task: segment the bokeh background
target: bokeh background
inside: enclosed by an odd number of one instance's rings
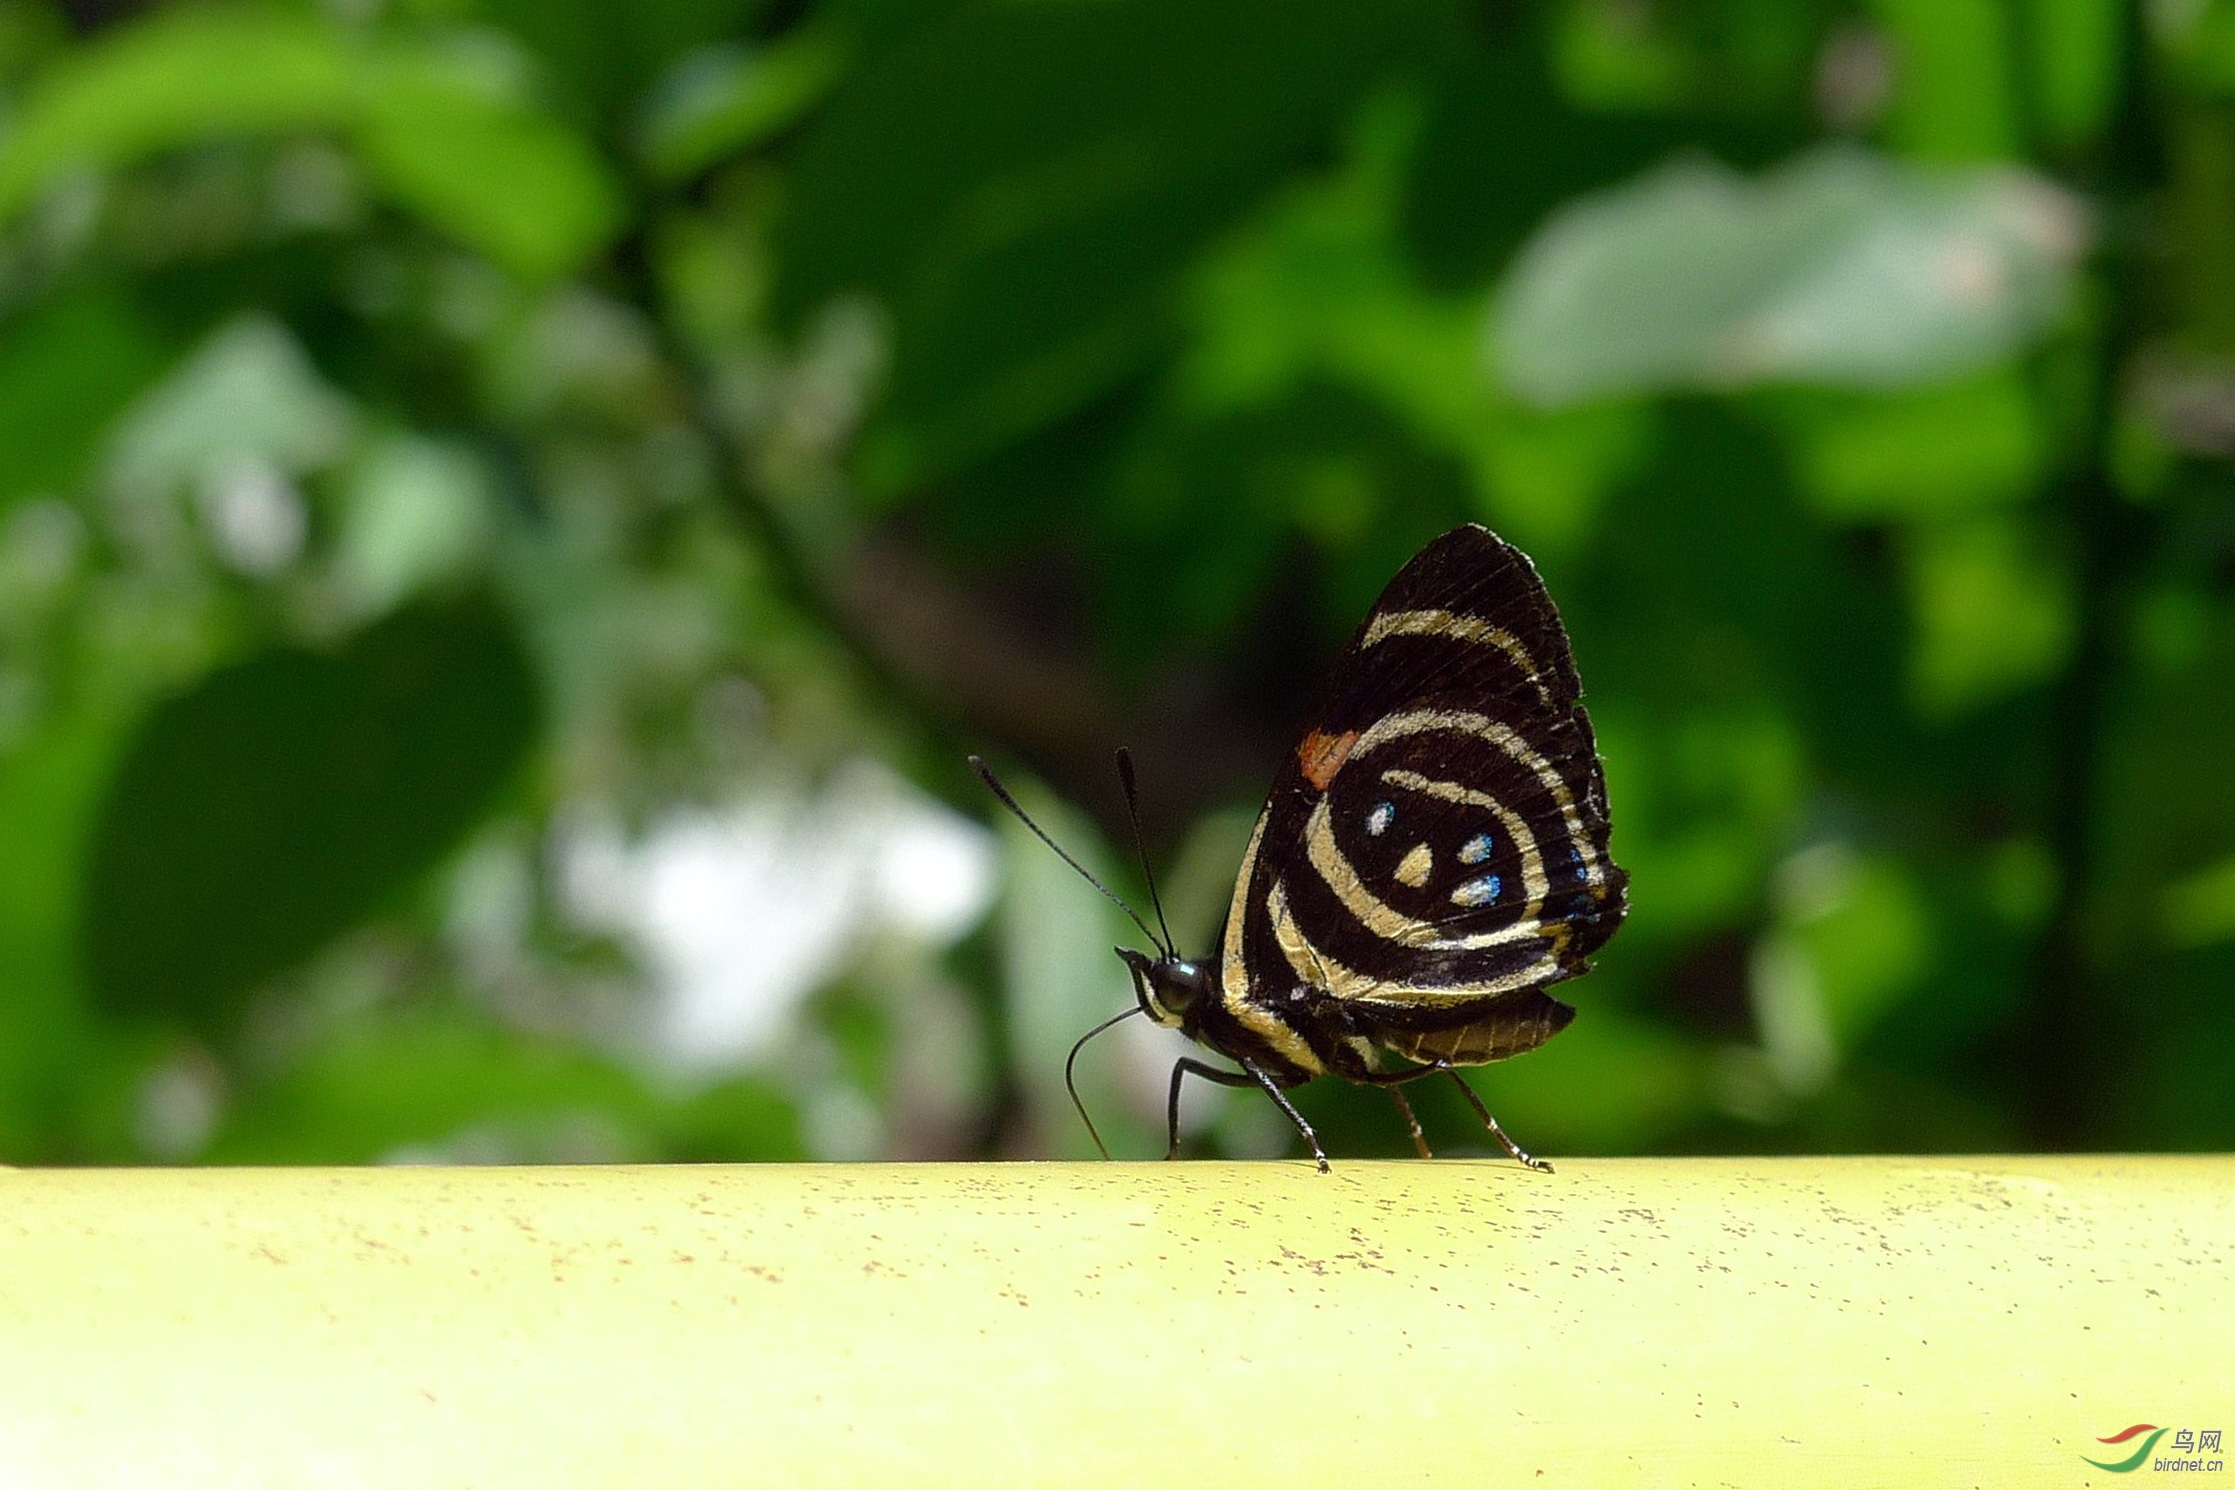
[[[1559,1041],[1477,1078],[1510,1130],[1541,1152],[2229,1147],[2235,1122],[2235,4],[2098,0],[347,0],[266,6],[0,0],[0,1162],[509,1161],[1083,1155],[1060,1082],[1069,1041],[1131,998],[1110,946],[1138,934],[996,810],[963,761],[983,751],[1063,842],[1139,897],[1110,751],[1136,749],[1150,850],[1182,942],[1207,950],[1254,810],[1318,676],[1389,574],[1435,532],[1479,519],[1532,552],[1572,626],[1636,906]],[[1166,1036],[1135,1021],[1088,1050],[1081,1084],[1122,1153],[1158,1153]],[[1381,1095],[1319,1082],[1301,1097],[1339,1155],[1409,1151]],[[1284,1153],[1287,1129],[1255,1094],[1203,1091],[1188,1120],[1200,1153]],[[1482,1149],[1453,1093],[1423,1107],[1447,1152]]]

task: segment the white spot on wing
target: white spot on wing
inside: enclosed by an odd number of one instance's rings
[[[1551,764],[1510,726],[1473,712],[1421,709],[1384,716],[1362,735],[1352,754],[1359,757],[1391,741],[1418,733],[1446,730],[1470,734],[1493,745],[1534,774],[1558,806],[1584,882],[1594,885],[1604,882],[1596,850],[1588,847],[1584,827],[1573,792]],[[1442,783],[1428,783],[1416,788],[1455,799],[1472,801],[1477,794]],[[1426,778],[1385,771],[1382,779],[1404,785],[1426,783]],[[1532,894],[1543,893],[1532,886]]]
[[[1454,890],[1450,898],[1455,904],[1465,907],[1475,907],[1495,901],[1500,894],[1501,882],[1499,875],[1493,874],[1465,882]]]
[[[1437,951],[1457,951],[1522,942],[1547,933],[1531,923],[1537,906],[1533,900],[1521,922],[1486,932],[1454,937],[1440,935],[1436,924],[1404,915],[1370,893],[1335,842],[1331,813],[1324,797],[1315,806],[1304,828],[1307,862],[1361,925],[1377,936],[1408,946]],[[1540,901],[1543,893],[1541,868],[1534,867],[1535,846],[1525,822],[1488,797],[1482,801],[1502,815],[1509,831],[1516,835],[1523,857],[1525,887]],[[1247,988],[1239,954],[1229,947],[1229,988]],[[1240,911],[1234,911],[1229,927],[1238,931]],[[1402,778],[1412,773],[1384,772],[1385,779]],[[1549,929],[1556,936],[1565,934],[1564,926]],[[1245,857],[1244,887],[1250,860]],[[1241,904],[1241,891],[1237,891],[1236,907]],[[1410,781],[1396,780],[1399,785],[1414,785]],[[1318,981],[1305,972],[1306,981]]]
[[[1417,890],[1426,884],[1433,870],[1433,854],[1428,845],[1424,843],[1416,846],[1406,854],[1395,870],[1395,877],[1400,883]]]

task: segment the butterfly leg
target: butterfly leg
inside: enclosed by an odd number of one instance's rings
[[[1553,1173],[1553,1166],[1548,1162],[1535,1157],[1523,1149],[1507,1135],[1487,1109],[1477,1092],[1449,1062],[1436,1062],[1434,1069],[1441,1069],[1449,1075],[1490,1133],[1494,1136],[1514,1159],[1531,1169],[1546,1173]]]
[[[1548,1173],[1553,1172],[1552,1165],[1531,1155],[1512,1140],[1489,1112],[1479,1096],[1447,1059],[1392,1073],[1376,1072],[1350,1075],[1352,1081],[1386,1087],[1396,1099],[1423,1157],[1429,1157],[1425,1139],[1400,1088],[1405,1084],[1441,1073],[1449,1075],[1485,1126],[1514,1159],[1535,1170]]]
[[[1296,1108],[1285,1093],[1263,1068],[1246,1058],[1237,1057],[1237,1062],[1273,1100],[1301,1135],[1310,1149],[1321,1173],[1330,1173],[1330,1163],[1316,1136],[1314,1129]]]
[[[1187,1075],[1193,1074],[1223,1086],[1245,1088],[1257,1084],[1250,1076],[1222,1070],[1191,1058],[1180,1058],[1172,1069],[1168,1101],[1168,1125],[1169,1143],[1166,1159],[1178,1158],[1180,1143],[1180,1104],[1182,1083]]]
[[[1193,1072],[1223,1086],[1248,1086],[1254,1080],[1295,1125],[1319,1166],[1321,1176],[1328,1172],[1328,1150],[1319,1146],[1319,1138],[1278,1083],[1266,1075],[1264,1067],[1246,1057],[1234,1057],[1234,1063],[1248,1073],[1246,1077],[1238,1077],[1232,1072],[1185,1059],[1171,1069],[1171,1152],[1163,1156],[1168,1158],[1180,1154],[1180,1076]]]
[[[1391,1085],[1386,1088],[1396,1105],[1408,1129],[1419,1156],[1423,1159],[1433,1159],[1433,1154],[1411,1105],[1400,1085]]]

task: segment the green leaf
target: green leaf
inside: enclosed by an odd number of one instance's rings
[[[1189,340],[1170,385],[1190,418],[1205,425],[1238,411],[1270,408],[1309,386],[1334,385],[1382,406],[1424,451],[1448,455],[1467,467],[1480,491],[1479,512],[1543,561],[1582,542],[1604,493],[1636,459],[1643,437],[1637,408],[1608,404],[1544,414],[1499,397],[1480,361],[1480,300],[1423,292],[1395,235],[1398,198],[1412,143],[1414,111],[1395,101],[1360,112],[1342,170],[1291,189],[1199,261],[1188,298]],[[1381,549],[1371,562],[1401,563],[1406,554]],[[1355,552],[1321,522],[1319,535]],[[1345,598],[1361,605],[1379,590],[1379,578],[1364,595]],[[1360,453],[1383,440],[1378,432],[1361,443]],[[1183,548],[1204,548],[1198,533]]]
[[[2164,896],[2164,923],[2168,942],[2175,947],[2191,948],[2235,940],[2235,855],[2167,887]]]
[[[2235,692],[2226,683],[2235,673],[2235,615],[2223,604],[2209,608],[2203,634],[2181,660],[2161,659],[2137,673],[2108,722],[2104,753],[2101,859],[2097,875],[2099,912],[2107,926],[2193,948],[2215,941],[2228,913],[2216,894],[2227,886],[2223,865],[2235,851],[2235,774],[2226,767],[2235,757]]]
[[[2220,944],[2162,963],[2163,971],[2150,977],[2149,1016],[2135,1023],[2133,1063],[2115,1095],[2120,1109],[2105,1126],[2104,1145],[2134,1150],[2223,1151],[2235,1145],[2235,1084],[2226,1080],[2227,1052],[2235,1049],[2235,1003],[2226,993],[2235,983],[2235,946]]]
[[[1793,722],[1767,700],[1703,706],[1682,711],[1631,709],[1602,689],[1591,702],[1607,769],[1610,799],[1618,805],[1618,860],[1632,873],[1632,922],[1623,933],[1630,943],[1668,941],[1705,934],[1742,916],[1756,899],[1769,864],[1795,830],[1804,803],[1807,744]]]
[[[112,1009],[221,1028],[246,995],[373,911],[445,854],[516,771],[534,733],[536,708],[526,662],[505,618],[485,601],[412,607],[373,627],[333,654],[279,648],[217,673],[147,718],[110,788],[95,835],[85,894],[83,954],[93,993]]]
[[[71,23],[59,7],[43,5],[12,3],[0,7],[0,87],[13,92],[37,65],[55,53],[67,48],[72,38]]]
[[[2049,678],[2066,657],[2076,625],[2070,581],[2031,528],[2017,515],[1990,512],[1911,528],[1905,536],[1916,633],[1910,688],[1920,715],[1942,720]]]
[[[115,416],[160,370],[170,349],[113,285],[95,284],[76,288],[41,304],[0,335],[0,508],[27,494],[68,491],[83,473],[101,437]]]
[[[2166,7],[2152,14],[2154,41],[2172,76],[2196,92],[2224,97],[2235,92],[2235,8],[2221,2],[2181,7]]]
[[[275,1078],[249,1085],[203,1159],[215,1163],[363,1163],[412,1159],[456,1162],[775,1161],[803,1158],[797,1111],[781,1090],[762,1078],[734,1077],[705,1090],[682,1092],[578,1044],[508,1029],[476,1012],[440,1004],[358,1011]]]
[[[1798,71],[1783,54],[1797,41],[1803,57],[1813,45],[1814,19],[1805,5],[1755,11],[1743,44],[1727,49],[1682,45],[1664,54],[1673,71],[1656,65],[1651,29],[1696,13],[1683,6],[1631,13],[1610,5],[1559,6],[1550,51],[1529,26],[1468,54],[1437,76],[1425,101],[1417,147],[1410,155],[1401,227],[1420,271],[1440,289],[1478,288],[1501,269],[1544,215],[1569,197],[1611,185],[1682,148],[1702,149],[1735,165],[1760,165],[1811,139],[1814,132],[1781,108],[1767,119],[1732,109],[1734,85],[1747,94],[1784,91],[1770,76]],[[1599,60],[1663,75],[1658,86],[1648,78],[1591,77]],[[1600,28],[1611,48],[1575,47],[1574,41]],[[1737,27],[1720,38],[1735,43]]]
[[[489,84],[433,45],[400,42],[375,45],[329,23],[279,12],[214,8],[169,12],[115,31],[63,57],[32,90],[0,147],[0,220],[11,216],[50,182],[74,170],[117,166],[168,150],[241,135],[331,131],[353,139],[388,199],[516,272],[536,277],[568,271],[612,236],[619,216],[619,194],[596,155],[567,127]]]
[[[2121,22],[2127,6],[2120,0],[2026,0],[2029,55],[2042,131],[2049,143],[2069,149],[2095,139],[2104,128],[2116,90],[2125,41]]]
[[[670,76],[652,100],[640,131],[640,153],[650,169],[664,181],[682,182],[729,157],[761,145],[800,119],[839,80],[852,51],[839,32],[827,27],[795,31],[770,46],[752,51],[731,48],[711,49],[691,57]]]
[[[1905,633],[1897,602],[1851,545],[1838,542],[1801,507],[1774,442],[1715,403],[1683,402],[1662,413],[1653,461],[1615,491],[1600,523],[1599,539],[1569,584],[1554,582],[1591,695],[1612,772],[1617,717],[1631,710],[1638,756],[1624,766],[1666,786],[1674,823],[1693,819],[1716,833],[1749,824],[1751,853],[1784,850],[1802,785],[1816,771],[1868,780],[1913,776],[1916,748],[1900,686]],[[1712,878],[1679,874],[1656,895],[1688,900]],[[1630,844],[1640,816],[1625,807],[1621,842]],[[1640,919],[1652,915],[1641,871],[1635,904]]]
[[[113,711],[95,707],[43,719],[35,733],[0,750],[0,1156],[34,1158],[50,1136],[58,1101],[82,1075],[82,1051],[73,1048],[85,1031],[74,950],[80,880],[89,832],[98,810],[104,782],[120,753],[126,730]]]
[[[1623,393],[1799,380],[1863,387],[1899,387],[1975,370],[2018,351],[2054,324],[2068,299],[2070,270],[2085,238],[2079,204],[2041,178],[2009,170],[1929,175],[1846,146],[1808,153],[1757,181],[1696,158],[1680,160],[1619,188],[1578,200],[1554,215],[1523,251],[1501,296],[1494,323],[1494,354],[1501,376],[1521,395],[1546,406]]]
[[[646,1159],[654,1156],[626,1140],[646,1097],[628,1075],[577,1047],[513,1035],[498,1027],[435,1010],[413,1011],[335,1032],[276,1082],[247,1094],[206,1157],[218,1163],[370,1163],[409,1154],[516,1162]],[[564,1146],[571,1135],[588,1150],[568,1153]]]
[[[1416,263],[1441,288],[1474,287],[1498,271],[1545,214],[1566,197],[1612,184],[1667,154],[1681,138],[1673,125],[1631,116],[1612,116],[1574,110],[1554,89],[1533,49],[1513,46],[1449,75],[1430,97],[1420,141],[1410,160],[1402,226]]]
[[[601,163],[573,132],[549,117],[492,93],[454,70],[405,56],[375,71],[360,138],[363,155],[387,193],[414,214],[521,275],[547,278],[573,269],[615,233],[621,214],[619,195]]]
[[[779,228],[776,308],[795,321],[837,297],[866,293],[888,308],[896,346],[882,457],[892,483],[917,481],[1074,410],[1119,384],[1173,335],[1166,318],[1173,282],[1206,242],[1239,219],[1329,138],[1369,91],[1425,59],[1451,33],[1442,0],[1397,0],[1367,7],[1334,0],[1116,0],[1101,5],[970,5],[865,46],[865,58],[821,114],[800,149]]]
[[[1836,842],[1819,844],[1788,859],[1777,874],[1785,929],[1807,955],[1826,1018],[1842,1049],[1853,1050],[1895,1001],[1910,992],[1931,962],[1933,950],[1928,904],[1914,874],[1902,860],[1884,853],[1859,854]]]
[[[308,17],[267,11],[189,9],[166,12],[108,33],[103,40],[70,52],[30,90],[0,145],[0,220],[10,216],[46,183],[67,171],[114,165],[160,151],[234,135],[340,127],[355,116],[358,88],[351,56],[330,27]]]
[[[768,7],[764,0],[481,0],[477,12],[533,49],[567,106],[568,116],[604,131],[609,122],[627,117],[666,67],[690,51],[749,34]]]
[[[1692,1116],[1704,1105],[1706,1064],[1699,1044],[1616,1008],[1594,1005],[1557,1039],[1522,1059],[1471,1076],[1506,1128],[1542,1152],[1618,1153],[1650,1150],[1657,1138]]]
[[[1103,560],[1112,575],[1157,574],[1157,603],[1131,612],[1141,630],[1123,640],[1142,663],[1177,646],[1194,647],[1230,636],[1272,583],[1319,593],[1324,614],[1342,619],[1316,642],[1331,648],[1407,557],[1441,531],[1468,517],[1472,505],[1466,471],[1451,458],[1418,440],[1381,404],[1326,380],[1311,379],[1281,401],[1175,430],[1153,423],[1112,474]],[[1315,585],[1278,569],[1298,536],[1309,537],[1325,560]],[[1291,641],[1308,648],[1316,639],[1302,634]]]
[[[1949,161],[2012,159],[2024,154],[2014,82],[2009,5],[2002,0],[1873,0],[1872,8],[1894,52],[1895,91],[1887,124],[1889,135],[1905,152],[1921,158]]]
[[[2047,452],[2039,416],[2024,381],[2014,369],[2000,369],[1984,377],[1887,394],[1799,393],[1782,406],[1804,493],[1819,512],[1838,520],[1859,522],[1921,517],[2006,505],[2026,499],[2036,491]]]

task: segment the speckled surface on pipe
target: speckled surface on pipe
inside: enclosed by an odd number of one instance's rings
[[[1176,1164],[0,1172],[0,1487],[589,1487],[1126,1485],[2061,1485],[2134,1482],[2093,1469],[2143,1442],[2097,1443],[2135,1424],[2235,1431],[2235,1158],[1564,1159],[1553,1176],[1498,1162]]]

